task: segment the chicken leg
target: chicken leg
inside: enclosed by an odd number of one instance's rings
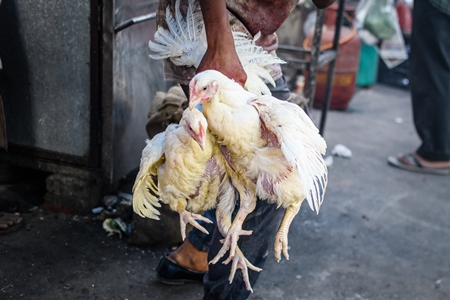
[[[287,260],[289,260],[288,249],[288,236],[289,228],[294,218],[299,212],[301,205],[301,201],[300,203],[293,205],[288,206],[285,211],[281,224],[275,238],[274,247],[274,255],[278,263],[281,259],[281,250]]]
[[[184,241],[186,237],[186,225],[189,223],[196,228],[202,232],[206,234],[210,234],[209,233],[204,227],[199,224],[196,220],[200,220],[205,222],[208,223],[213,223],[212,221],[198,214],[193,213],[187,211],[183,209],[184,210],[179,210],[178,212],[180,216],[180,226],[182,238],[183,242]]]
[[[236,251],[234,256],[233,257],[229,256],[223,263],[226,264],[230,263],[232,260],[232,265],[230,273],[229,280],[230,284],[231,284],[234,278],[236,271],[238,268],[242,270],[244,283],[245,283],[247,290],[252,292],[253,294],[253,290],[251,286],[249,278],[248,269],[250,269],[257,272],[261,272],[263,270],[262,269],[255,266],[248,261],[238,246],[236,246]]]
[[[234,185],[239,192],[240,196],[240,206],[238,211],[229,229],[226,233],[225,239],[223,241],[223,245],[222,247],[216,256],[211,262],[211,263],[215,264],[220,258],[224,256],[227,251],[230,250],[230,256],[233,257],[236,252],[237,243],[240,235],[250,235],[254,232],[251,230],[243,230],[242,227],[244,221],[248,214],[249,214],[255,209],[256,205],[256,198],[255,193],[251,192],[255,189],[248,189],[243,185],[237,186],[240,185],[236,182],[233,182]]]
[[[243,275],[243,279],[247,289],[253,293],[249,278],[248,269],[258,272],[262,271],[262,269],[255,266],[248,261],[237,244],[234,257],[230,255],[222,264],[228,264],[232,262],[231,268],[230,275],[228,279],[231,285],[234,278],[237,269],[241,269]],[[232,205],[223,202],[218,205],[216,212],[216,216],[218,228],[222,235],[225,237],[230,228],[232,223],[231,218],[232,213],[234,209],[234,202]],[[221,240],[222,243],[225,240]]]

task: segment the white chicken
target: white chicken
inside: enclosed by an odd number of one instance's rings
[[[188,222],[208,235],[207,230],[195,220],[201,220],[211,223],[211,221],[199,214],[216,206],[218,199],[234,199],[234,189],[230,184],[225,168],[226,164],[214,137],[208,131],[208,125],[202,113],[197,109],[190,110],[186,108],[180,121],[180,125],[171,124],[164,132],[157,134],[151,141],[147,140],[147,146],[143,149],[139,172],[133,187],[133,209],[140,216],[159,220],[157,207],[160,207],[159,199],[173,210],[180,214],[181,236],[185,239],[186,226]]]
[[[175,124],[169,125],[165,132],[159,133],[151,140],[147,140],[147,144],[142,153],[140,168],[133,189],[133,207],[135,212],[142,217],[146,217],[159,220],[157,207],[160,207],[159,199],[173,210],[179,212],[182,238],[185,239],[186,224],[189,223],[208,235],[208,231],[195,220],[211,221],[197,213],[216,208],[218,230],[225,237],[231,225],[231,215],[235,207],[235,190],[229,179],[228,173],[232,173],[222,154],[214,136],[209,133],[206,119],[198,109],[194,108],[191,112],[189,108],[185,110],[179,126]],[[232,262],[229,282],[233,280],[235,273],[238,268],[242,270],[244,282],[248,289],[252,289],[249,281],[248,268],[258,272],[262,270],[249,262],[237,246],[235,255],[224,262],[227,263]]]
[[[211,132],[217,137],[219,144],[226,148],[225,157],[235,173],[231,178],[233,184],[240,194],[240,208],[227,234],[222,248],[211,263],[216,263],[229,249],[231,258],[236,254],[236,244],[240,235],[249,235],[251,231],[242,230],[242,224],[248,214],[254,210],[256,203],[256,196],[285,208],[285,213],[274,243],[275,257],[280,262],[281,252],[288,260],[288,233],[291,222],[299,210],[304,198],[317,214],[322,203],[327,183],[327,168],[322,155],[326,150],[326,143],[311,120],[300,107],[294,104],[279,100],[271,96],[258,96],[246,91],[237,83],[217,71],[209,70],[198,74],[190,81],[190,109],[201,103]]]
[[[169,6],[166,8],[165,19],[168,26],[168,31],[159,25],[154,37],[155,42],[149,40],[149,48],[156,53],[149,56],[154,59],[164,59],[169,58],[176,66],[191,66],[198,67],[207,49],[207,43],[206,34],[201,11],[195,9],[195,0],[189,0],[185,18],[180,11],[180,0],[177,0],[175,4],[175,11],[173,16]],[[275,86],[275,82],[271,76],[269,66],[275,64],[282,64],[286,62],[279,58],[270,54],[260,46],[256,45],[256,41],[260,38],[260,33],[256,34],[253,39],[249,38],[247,34],[242,32],[232,31],[233,35],[236,51],[243,67],[248,76],[244,88],[258,95],[265,94],[270,95],[271,93],[265,82]]]

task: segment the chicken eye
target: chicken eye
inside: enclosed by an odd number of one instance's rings
[[[203,89],[203,91],[206,91],[207,90],[207,86],[204,86]]]

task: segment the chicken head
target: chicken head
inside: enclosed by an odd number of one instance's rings
[[[195,109],[190,111],[186,110],[183,112],[183,116],[180,122],[180,126],[182,126],[191,137],[198,143],[202,150],[206,149],[205,148],[206,138],[206,131],[208,126],[205,118],[199,110]]]
[[[219,88],[219,83],[207,76],[200,76],[203,75],[207,75],[208,73],[202,72],[192,79],[189,85],[189,91],[190,95],[189,104],[190,111],[199,104],[209,101],[217,92]]]

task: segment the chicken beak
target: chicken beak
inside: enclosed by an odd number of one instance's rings
[[[189,104],[189,109],[192,111],[197,105],[201,103],[202,102],[197,99],[194,98],[196,97],[190,97]]]
[[[197,96],[196,94],[190,94],[189,103],[189,108],[191,111],[198,105],[203,103],[202,98]]]
[[[204,139],[200,141],[199,144],[203,152],[205,149],[205,140]]]
[[[189,108],[191,111],[200,103],[201,103],[200,99],[198,99],[198,98],[195,91],[196,81],[194,78],[190,83],[189,88]]]
[[[206,142],[206,134],[204,129],[202,125],[200,123],[199,128],[200,126],[200,131],[199,135],[195,136],[198,138],[196,140],[200,147],[201,147],[202,151],[204,151]]]
[[[196,136],[194,139],[200,147],[202,150],[203,151],[204,151],[206,142],[205,143],[205,139],[204,137]]]

